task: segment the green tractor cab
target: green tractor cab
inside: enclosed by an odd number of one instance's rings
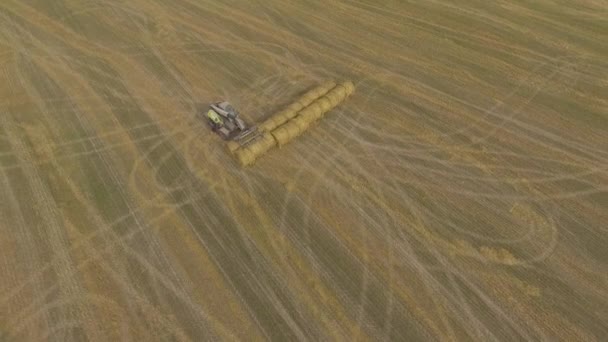
[[[209,109],[208,113],[207,111],[207,116],[211,125],[214,127],[218,128],[222,126],[224,122],[223,121],[219,114],[212,109]]]

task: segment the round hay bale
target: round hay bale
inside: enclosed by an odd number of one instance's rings
[[[275,126],[276,127],[277,127],[284,123],[287,119],[284,115],[284,113],[279,113],[272,119]]]
[[[327,112],[327,111],[331,110],[332,106],[331,107],[331,103],[325,96],[317,100],[318,103],[323,112]]]
[[[266,150],[267,150],[275,146],[276,146],[276,142],[274,138],[269,134],[266,134],[263,138],[261,142],[265,146]]]
[[[275,142],[274,138],[268,134],[268,136],[264,136],[263,138],[248,146],[248,148],[253,155],[255,159],[264,154],[269,150],[276,145]]]
[[[346,89],[347,88],[341,87],[337,90],[339,91],[335,94],[342,100],[344,100],[347,96],[348,98],[348,93]]]
[[[309,105],[308,109],[309,109],[316,112],[318,111],[322,111],[322,109],[318,101],[316,101]]]
[[[315,112],[311,111],[309,111],[304,114],[298,116],[298,118],[300,118],[305,121],[309,123],[315,121],[316,116]]]
[[[300,128],[292,121],[291,121],[286,124],[285,123],[285,128],[288,130],[290,138],[290,140],[300,135]]]
[[[321,111],[323,110],[318,101],[316,101],[308,107],[310,110],[314,112]]]
[[[313,93],[315,97],[315,99],[319,97],[324,95],[328,90],[325,88],[321,86],[322,87],[315,88],[314,92]]]
[[[243,148],[244,149],[240,149],[235,152],[235,155],[238,161],[241,166],[247,166],[253,164],[255,160],[255,156],[253,155],[249,149]]]
[[[311,109],[308,107],[304,109],[298,113],[298,116],[307,115],[308,115],[309,112],[311,112]]]
[[[345,96],[347,92],[347,89],[342,85],[337,85],[332,91],[333,93],[340,94],[340,95]]]
[[[330,110],[337,106],[342,100],[342,97],[337,94],[333,93],[335,94],[330,94],[326,95],[326,97],[329,101],[331,105],[331,106]]]
[[[283,115],[281,116],[289,117],[293,116],[301,109],[299,105],[297,109],[292,109],[286,110],[281,113]]]
[[[260,142],[262,141],[258,141],[256,142],[251,144],[246,148],[255,156],[257,156],[264,152],[264,145]]]
[[[327,92],[336,86],[336,82],[332,80],[330,80],[323,83],[322,86]]]
[[[299,111],[294,111],[286,112],[284,115],[285,118],[289,120],[290,119],[291,119],[298,115],[296,114],[300,111],[298,110]]]
[[[342,83],[342,85],[346,90],[348,95],[350,95],[354,92],[355,88],[354,84],[350,81],[345,81],[347,82]]]
[[[260,140],[266,142],[274,142],[274,140],[270,134],[266,133],[264,134],[263,134]]]
[[[284,118],[283,118],[286,112],[282,111],[275,114],[263,122],[259,127],[263,130],[267,131],[271,131],[286,121]]]
[[[324,95],[336,86],[336,83],[332,81],[328,81],[323,84],[322,85],[320,88],[318,93],[319,97]]]
[[[297,113],[302,109],[295,111],[290,111],[285,113],[284,116],[286,118],[290,119],[296,116],[297,114]]]
[[[258,126],[259,129],[263,131],[270,131],[276,128],[274,120],[274,117],[273,117],[266,119],[264,122],[259,125]]]
[[[298,126],[300,132],[303,132],[307,130],[309,126],[309,122],[304,118],[300,117],[298,117],[294,119],[293,122],[296,126]]]
[[[271,118],[265,121],[261,126],[260,128],[262,128],[262,125],[263,125],[264,130],[269,132],[273,130],[278,126],[276,121],[276,117],[271,117]]]
[[[290,139],[289,131],[283,126],[276,129],[271,132],[271,134],[274,138],[278,145],[280,147],[287,143]]]
[[[288,113],[284,113],[280,115],[275,117],[273,121],[274,121],[275,125],[275,128],[280,126],[282,125],[290,119],[290,117]]]
[[[337,86],[336,87],[326,94],[326,96],[335,96],[340,93],[340,92],[342,88],[343,87]]]
[[[307,106],[319,97],[317,95],[313,93],[311,93],[304,95],[301,99],[302,105],[303,103],[306,107]]]
[[[325,92],[327,92],[327,84],[321,84],[312,89],[309,93],[313,94],[318,97],[319,96],[323,94]]]
[[[240,148],[240,144],[238,142],[234,141],[230,141],[226,143],[228,151],[232,154],[234,154],[234,152]]]
[[[269,132],[268,135],[269,139],[271,139],[274,146],[278,146],[279,144],[275,137],[272,133],[273,132]]]
[[[298,119],[304,122],[306,122],[306,124],[310,124],[313,120],[314,122],[314,112],[313,114],[312,112],[305,116],[298,117]]]
[[[306,103],[300,99],[299,100],[294,103],[293,102],[293,107],[290,106],[290,109],[296,112],[306,107]]]

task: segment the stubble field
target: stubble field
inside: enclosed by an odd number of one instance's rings
[[[0,6],[0,341],[307,340],[606,340],[608,333],[608,6],[605,1],[394,1],[96,0],[4,0]],[[249,122],[261,122],[312,87],[328,79],[352,80],[358,88],[353,96],[297,141],[268,153],[251,168],[239,168],[222,143],[194,113],[211,101],[229,99]]]

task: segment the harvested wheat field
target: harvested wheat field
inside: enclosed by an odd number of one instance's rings
[[[194,341],[215,340],[460,341],[529,340],[606,341],[608,334],[608,4],[604,0],[427,1],[132,0],[2,0],[0,10],[0,341]],[[333,98],[308,111],[310,121],[293,121],[308,132],[270,150],[249,167],[241,167],[220,139],[195,112],[213,101],[229,100],[249,123],[263,123],[319,84],[352,80],[357,91],[321,119],[320,107],[329,108]]]

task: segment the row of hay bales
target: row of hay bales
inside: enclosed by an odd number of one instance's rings
[[[258,129],[269,132],[282,125],[297,115],[297,113],[308,106],[320,97],[326,94],[337,85],[334,81],[328,81],[307,92],[286,108],[271,117],[258,126]]]
[[[354,86],[352,82],[346,82],[336,86],[323,96],[314,101],[308,106],[302,110],[293,118],[281,126],[275,129],[271,133],[279,147],[287,143],[300,135],[308,129],[310,125],[323,117],[326,113],[330,111],[343,101],[354,92]]]
[[[262,132],[260,136],[246,146],[239,148],[238,143],[230,142],[228,147],[230,152],[234,154],[241,166],[247,166],[252,164],[262,155],[275,146],[282,146],[300,135],[308,129],[312,123],[320,119],[328,112],[334,108],[354,92],[354,86],[352,82],[346,82],[337,86],[334,82],[327,82],[322,85],[308,92],[295,102],[284,110],[258,126],[258,129]]]
[[[276,146],[276,142],[273,136],[267,132],[263,132],[256,140],[244,147],[238,149],[233,153],[241,166],[247,166],[252,164],[262,155],[272,148]]]

